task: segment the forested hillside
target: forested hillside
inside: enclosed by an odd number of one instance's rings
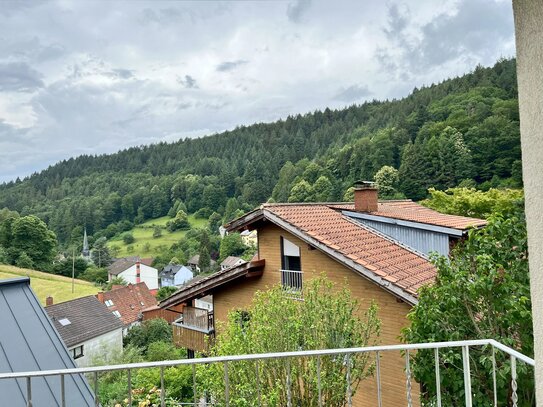
[[[62,161],[38,174],[0,186],[0,208],[6,207],[23,215],[35,214],[46,222],[64,246],[81,240],[84,224],[90,235],[110,237],[148,219],[175,214],[180,207],[205,218],[213,215],[214,221],[226,220],[271,198],[277,201],[341,200],[349,197],[348,188],[358,179],[372,180],[379,171],[378,181],[388,196],[404,196],[415,199],[424,199],[430,186],[440,189],[461,185],[482,188],[521,185],[518,103],[514,60],[501,60],[492,68],[477,67],[472,73],[413,91],[409,96],[401,100],[375,101],[338,110],[317,111],[266,124],[261,123],[206,137],[127,149],[111,155],[83,156]]]

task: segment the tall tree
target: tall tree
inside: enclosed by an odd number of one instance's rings
[[[418,303],[408,317],[412,325],[403,332],[404,340],[411,343],[487,339],[494,339],[517,350],[526,355],[533,355],[533,342],[526,228],[523,210],[521,204],[510,211],[490,217],[488,226],[481,230],[471,231],[467,240],[455,248],[450,258],[434,258],[438,271],[436,284],[420,289]],[[463,393],[464,381],[462,370],[455,367],[463,365],[461,353],[456,350],[440,350],[441,391],[443,405],[454,406],[463,406],[465,401]],[[470,350],[473,396],[474,406],[492,406],[493,393],[492,362],[488,348]],[[423,398],[430,406],[436,399],[434,353],[422,350],[414,356],[413,371],[418,382],[422,384]],[[509,359],[498,355],[497,362],[498,398],[500,405],[510,405],[511,391],[509,377]],[[532,372],[523,365],[518,365],[519,406],[533,406],[534,389]]]

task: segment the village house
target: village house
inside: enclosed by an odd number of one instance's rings
[[[196,273],[200,273],[201,272],[201,268],[199,267],[200,257],[199,255],[195,255],[191,257],[187,263],[188,267],[190,267],[191,270]],[[216,263],[212,258],[210,261],[210,268],[212,268]]]
[[[173,286],[180,286],[189,281],[194,277],[193,271],[187,267],[183,265],[171,264],[167,264],[162,270],[159,275],[160,279],[160,287]]]
[[[158,290],[159,286],[158,274],[158,270],[152,266],[153,259],[149,258],[129,257],[117,259],[108,267],[108,281],[111,281],[115,277],[122,277],[127,283],[136,284],[141,282],[145,282],[149,290]]]
[[[140,324],[142,320],[143,310],[157,305],[157,300],[148,288],[145,282],[135,284],[129,284],[126,286],[113,286],[111,291],[101,292],[96,295],[97,300],[102,303],[107,307],[108,312],[112,314],[120,320],[122,324],[122,332],[124,336],[132,326]]]
[[[46,300],[47,305],[45,309],[67,348],[71,356],[76,362],[79,367],[91,366],[95,358],[111,354],[118,354],[123,350],[122,331],[123,326],[119,319],[112,314],[95,296],[91,295],[53,305],[53,298],[49,296]]]
[[[421,286],[432,283],[436,276],[436,269],[427,257],[432,251],[447,256],[451,247],[466,235],[470,228],[485,226],[484,220],[442,214],[408,200],[378,202],[377,190],[370,185],[359,185],[355,192],[355,203],[318,203],[266,204],[227,225],[228,231],[258,230],[258,259],[216,273],[185,287],[159,304],[160,308],[179,315],[174,322],[174,339],[178,345],[203,352],[208,349],[208,338],[221,333],[216,331],[214,321],[226,321],[229,311],[250,306],[255,292],[280,283],[291,292],[300,292],[305,282],[323,273],[341,287],[346,281],[353,295],[359,299],[362,310],[367,308],[372,300],[377,303],[382,324],[379,342],[385,344],[399,343],[400,330],[408,324],[406,316],[417,301],[417,291]],[[381,364],[383,395],[383,405],[391,406],[404,404],[405,361],[397,355],[387,354],[382,357]],[[363,394],[376,394],[375,381],[367,380],[362,383],[355,398],[355,406],[374,405],[363,400]],[[198,298],[212,295],[213,311],[208,313],[194,304]]]
[[[243,243],[247,246],[255,246],[256,248],[257,242],[257,231],[255,230],[243,230],[240,234]]]
[[[225,270],[239,265],[245,262],[245,260],[235,256],[227,256],[220,264],[221,270]]]
[[[0,280],[0,323],[2,327],[0,331],[0,343],[2,351],[0,359],[0,373],[66,369],[77,368],[76,364],[47,314],[30,287],[30,279],[26,277]],[[25,386],[23,379],[16,379],[12,378],[0,380],[1,406],[55,406],[60,404],[56,393],[50,390],[59,388],[59,377],[48,376],[32,378],[32,400],[28,400],[27,396],[28,382]],[[95,406],[93,392],[83,374],[67,375],[64,383],[65,389],[65,402],[67,406]]]

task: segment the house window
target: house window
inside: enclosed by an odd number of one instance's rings
[[[281,262],[282,266],[281,273],[281,280],[283,287],[296,290],[302,290],[302,278],[303,274],[301,266],[300,248],[289,240],[281,237]]]
[[[116,310],[112,312],[113,314],[114,315],[119,318],[121,318],[121,314],[119,313],[120,312]]]
[[[72,354],[72,356],[74,360],[84,356],[83,351],[83,345],[76,347],[71,350]]]
[[[106,300],[105,303],[106,306],[109,307],[113,306],[114,304],[112,300]]]

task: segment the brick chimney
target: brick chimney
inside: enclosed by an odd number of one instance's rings
[[[374,212],[378,210],[378,189],[374,187],[374,183],[367,181],[359,181],[355,183],[354,199],[355,207],[355,211],[360,212]]]
[[[96,294],[96,296],[99,302],[104,303],[104,293],[102,292],[100,292]]]
[[[139,262],[140,261],[136,262],[136,283],[140,283],[141,282],[140,273],[140,267],[141,263]]]
[[[54,304],[54,301],[52,296],[48,296],[47,298],[46,296],[46,306],[50,306]]]

